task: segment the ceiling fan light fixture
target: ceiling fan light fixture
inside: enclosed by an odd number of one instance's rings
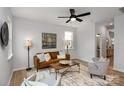
[[[76,21],[76,18],[71,18],[71,21]]]
[[[69,19],[65,22],[67,23],[71,21],[75,21],[82,22],[83,20],[79,18],[81,17],[90,15],[92,13],[88,12],[76,15],[75,13],[75,9],[71,9],[69,10],[70,12],[70,16],[62,16],[57,18],[67,18]]]

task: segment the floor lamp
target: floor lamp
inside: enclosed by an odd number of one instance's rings
[[[28,67],[26,68],[27,72],[29,70],[31,70],[30,63],[30,49],[32,46],[32,41],[30,40],[26,40],[25,43],[25,47],[27,48],[28,52]]]

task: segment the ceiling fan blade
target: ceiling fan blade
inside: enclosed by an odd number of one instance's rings
[[[84,20],[77,18],[76,19],[77,21],[82,22]]]
[[[60,18],[71,18],[67,16],[63,16],[61,17],[57,17]]]
[[[70,19],[65,22],[67,23],[72,19]]]
[[[80,17],[90,15],[92,13],[88,12],[86,13],[80,14],[75,17]]]
[[[70,13],[71,15],[75,15],[75,10],[74,9],[70,9]]]

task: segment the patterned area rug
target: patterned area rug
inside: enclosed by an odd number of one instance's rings
[[[94,76],[93,76],[92,80],[90,77],[87,66],[85,66],[81,64],[80,65],[80,73],[78,72],[73,72],[78,70],[78,67],[76,66],[71,67],[71,72],[67,72],[66,74],[62,76],[61,81],[61,86],[105,86],[110,84],[113,79],[118,78],[116,76],[112,76],[108,75],[107,74],[106,79],[105,81],[102,77]],[[28,75],[26,76],[29,76],[37,71],[34,69],[26,74]],[[49,69],[42,69],[44,70],[39,70],[39,72],[42,71],[47,70]],[[50,70],[54,73],[53,71],[55,70],[53,69]],[[64,72],[62,70],[59,72]]]

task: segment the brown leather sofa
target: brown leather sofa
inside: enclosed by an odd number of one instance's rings
[[[38,69],[45,68],[45,67],[49,67],[50,64],[55,63],[60,61],[58,60],[70,60],[70,54],[66,54],[66,58],[62,59],[57,59],[57,55],[59,55],[59,51],[54,51],[56,52],[47,52],[45,53],[49,53],[51,57],[51,60],[42,62],[40,62],[39,57],[38,59],[37,55],[42,53],[37,53],[34,57],[34,65],[38,72]]]

